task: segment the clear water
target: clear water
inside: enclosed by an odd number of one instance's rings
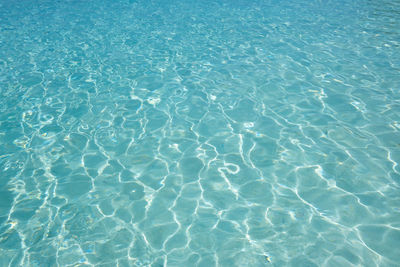
[[[10,1],[0,1],[0,266],[349,266],[400,266],[400,64],[400,1],[350,1],[240,1],[236,0],[154,1]]]

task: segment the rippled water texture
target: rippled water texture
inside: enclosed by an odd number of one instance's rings
[[[26,1],[0,0],[0,266],[207,266],[399,266],[400,220],[400,1],[350,1],[239,1],[235,0],[135,1]]]

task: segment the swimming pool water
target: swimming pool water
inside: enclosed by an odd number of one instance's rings
[[[331,266],[400,266],[400,57],[400,1],[306,1],[176,0],[91,1],[68,0],[62,1],[10,1],[0,0],[0,266]]]

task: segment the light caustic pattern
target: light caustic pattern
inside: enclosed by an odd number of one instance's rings
[[[400,5],[395,1],[220,1],[0,1],[0,266],[341,266],[396,266],[400,261],[400,193],[400,79]]]

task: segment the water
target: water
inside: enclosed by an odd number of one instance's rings
[[[238,1],[157,1],[2,1],[0,9],[0,266],[325,266],[399,266],[400,221],[400,1]]]

